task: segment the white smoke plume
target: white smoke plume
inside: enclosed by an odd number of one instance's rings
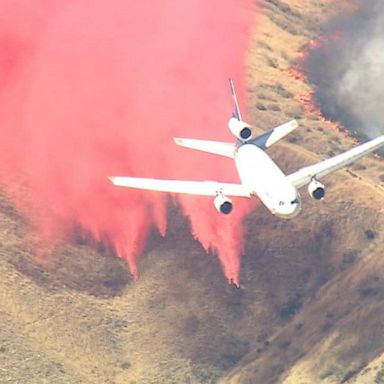
[[[345,11],[329,23],[325,28],[325,32],[318,45],[310,50],[307,60],[301,65],[315,91],[315,100],[321,109],[324,116],[332,120],[341,122],[345,128],[358,138],[374,137],[380,134],[384,134],[384,2],[380,0],[355,0],[352,5],[353,11]]]

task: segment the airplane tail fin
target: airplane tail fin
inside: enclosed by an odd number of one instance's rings
[[[232,78],[229,78],[229,82],[232,96],[233,96],[235,109],[233,115],[233,116],[238,119],[236,120],[243,121],[242,118],[238,102],[237,96],[235,90],[234,84]]]
[[[231,158],[235,158],[236,145],[232,143],[213,141],[192,139],[186,138],[174,138],[174,140],[177,145],[213,154],[227,157]]]

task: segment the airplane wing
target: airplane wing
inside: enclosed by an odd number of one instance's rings
[[[345,152],[310,166],[305,167],[287,176],[292,185],[299,188],[309,183],[312,178],[320,179],[337,170],[376,150],[384,144],[384,136],[380,136],[376,138],[353,148]]]
[[[214,154],[228,157],[234,159],[236,150],[236,145],[232,143],[224,142],[213,141],[193,139],[185,138],[174,138],[175,143],[180,146],[202,151]]]
[[[162,179],[140,178],[130,177],[110,176],[109,179],[114,185],[146,190],[167,192],[174,193],[179,193],[208,196],[215,196],[221,193],[228,196],[251,197],[243,185],[239,184],[223,183],[211,181],[190,181],[168,180]]]

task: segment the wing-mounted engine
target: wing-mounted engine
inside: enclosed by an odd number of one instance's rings
[[[241,120],[239,120],[235,117],[231,117],[228,122],[228,126],[232,134],[242,141],[245,142],[249,141],[255,138],[252,127],[247,123]]]
[[[317,180],[316,179],[312,179],[310,183],[308,185],[308,191],[311,197],[316,200],[321,200],[324,198],[325,194],[325,186]]]
[[[214,202],[215,207],[219,213],[225,214],[226,215],[230,214],[233,208],[233,205],[231,199],[220,193],[215,197]]]

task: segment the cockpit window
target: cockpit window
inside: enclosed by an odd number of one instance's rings
[[[294,204],[299,204],[299,199],[297,198],[292,201],[291,202],[292,206]]]

